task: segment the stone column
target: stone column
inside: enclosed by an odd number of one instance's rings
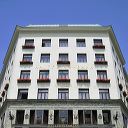
[[[74,125],[78,125],[79,124],[78,119],[78,110],[73,110],[73,123]]]
[[[97,110],[97,123],[99,124],[103,124],[103,119],[102,110]]]
[[[24,119],[24,124],[29,124],[30,112],[30,110],[28,109],[25,110]]]
[[[51,125],[55,124],[54,123],[54,110],[49,110],[48,120],[48,124]]]

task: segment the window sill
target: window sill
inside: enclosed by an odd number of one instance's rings
[[[70,61],[57,61],[57,64],[70,64]]]
[[[95,45],[94,44],[93,49],[105,49],[105,46],[103,45]]]
[[[48,79],[37,79],[37,83],[50,82],[52,80]]]
[[[31,83],[31,79],[17,79],[17,82],[20,83]]]
[[[57,82],[70,82],[70,79],[57,79]]]
[[[97,83],[110,83],[110,79],[97,79],[97,81],[96,79]]]
[[[35,46],[31,45],[24,45],[23,44],[22,49],[35,49]]]
[[[77,79],[77,82],[80,83],[90,83],[90,79]]]
[[[20,61],[20,65],[27,64],[33,64],[33,62],[31,61]]]
[[[95,61],[94,64],[99,64],[104,65],[108,65],[108,62],[106,61]]]

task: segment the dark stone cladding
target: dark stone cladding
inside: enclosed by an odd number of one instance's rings
[[[74,106],[75,104],[75,106],[80,105],[100,105],[98,106],[105,105],[116,106],[120,106],[123,111],[128,115],[128,109],[125,105],[123,101],[120,99],[112,99],[108,100],[94,99],[85,99],[87,100],[83,99],[85,100],[79,99],[68,99],[64,100],[58,99],[45,99],[47,100],[33,99],[22,100],[12,99],[6,99],[3,104],[1,108],[0,109],[0,116],[2,112],[6,110],[6,108],[10,107],[9,106],[28,105],[35,105],[36,103],[37,107],[39,105],[50,105],[52,106],[54,104],[61,105],[59,104],[63,105],[67,105],[69,104]]]
[[[83,125],[79,125],[73,124],[75,125],[60,124],[55,124],[51,125],[53,124],[45,125],[26,125],[28,124],[18,125],[14,124],[11,126],[15,127],[19,127],[18,128],[22,127],[23,128],[115,128],[115,125],[113,124],[106,125],[102,124],[98,124],[94,125],[91,124],[90,126],[89,124]]]

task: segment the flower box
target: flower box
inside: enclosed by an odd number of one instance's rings
[[[70,61],[57,61],[57,64],[70,64]]]
[[[107,65],[109,63],[106,61],[95,61],[94,64],[96,64]]]
[[[17,82],[20,83],[31,83],[31,79],[27,78],[29,79],[17,79]]]
[[[97,79],[97,81],[96,79],[97,83],[110,83],[110,79]]]
[[[22,48],[25,49],[34,49],[36,47],[33,45],[23,45]]]
[[[70,82],[70,79],[63,79],[59,78],[58,80],[57,78],[57,82]]]
[[[93,49],[105,49],[105,46],[103,45],[93,45]]]
[[[37,78],[37,83],[50,82],[50,79],[48,78],[46,79],[42,78],[44,79],[40,78],[38,80]]]
[[[20,61],[20,63],[21,65],[26,64],[33,64],[33,62],[31,61]]]
[[[80,83],[90,83],[90,79],[77,79],[77,82]]]

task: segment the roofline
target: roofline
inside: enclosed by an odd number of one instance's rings
[[[19,32],[30,32],[35,31],[33,32],[38,32],[42,31],[47,32],[51,31],[52,32],[54,31],[61,32],[59,31],[63,32],[67,31],[70,32],[68,31],[75,32],[86,32],[84,31],[93,32],[108,32],[111,38],[116,51],[122,64],[124,65],[125,64],[125,60],[122,53],[117,40],[115,34],[111,25],[107,26],[93,25],[88,26],[84,25],[77,25],[79,26],[75,25],[74,26],[72,25],[45,25],[39,26],[41,25],[34,26],[30,26],[32,25],[25,27],[16,25],[13,35],[11,39],[10,44],[6,53],[5,58],[3,63],[3,65],[4,63],[3,68],[0,75],[0,82],[2,79],[2,75],[4,74],[6,66],[8,63],[8,61],[14,47],[19,34]]]

